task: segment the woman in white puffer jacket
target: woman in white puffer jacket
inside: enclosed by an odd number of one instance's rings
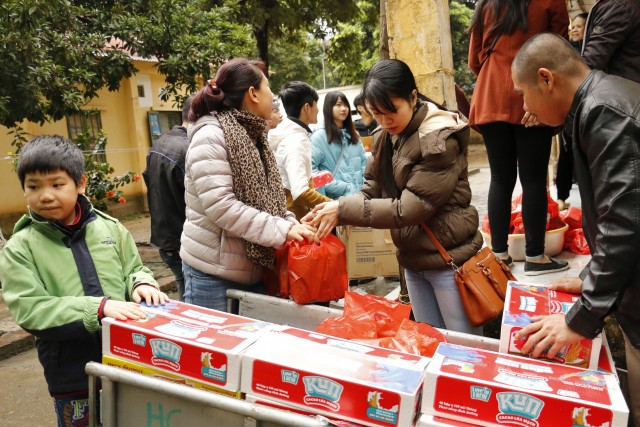
[[[275,250],[289,240],[316,240],[314,227],[299,224],[294,215],[286,210],[285,196],[276,164],[266,140],[266,120],[271,117],[273,96],[261,62],[238,58],[227,62],[221,66],[214,79],[194,96],[189,116],[191,124],[188,130],[190,144],[185,163],[186,219],[181,239],[181,255],[185,280],[185,302],[226,312],[226,290],[233,288],[247,289],[253,292],[265,292],[262,283],[263,268],[273,268],[275,261]]]

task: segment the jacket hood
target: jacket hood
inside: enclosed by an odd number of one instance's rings
[[[308,135],[307,131],[301,126],[288,118],[284,118],[280,124],[276,128],[269,131],[268,136],[268,141],[270,149],[275,152],[282,141],[284,139],[287,137],[297,133],[303,137]]]
[[[209,125],[214,125],[220,127],[219,121],[218,120],[214,113],[211,113],[203,116],[194,123],[188,126],[187,133],[189,141],[191,141],[196,132],[200,130],[203,127]]]

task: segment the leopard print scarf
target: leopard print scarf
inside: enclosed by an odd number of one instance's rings
[[[216,114],[224,133],[232,175],[234,192],[237,198],[247,205],[275,216],[284,218],[286,214],[286,200],[284,190],[274,156],[266,142],[266,121],[246,111],[231,109]],[[264,267],[273,269],[275,265],[275,250],[270,247],[266,247],[245,240],[247,257],[254,262]]]

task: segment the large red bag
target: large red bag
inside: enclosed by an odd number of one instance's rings
[[[345,293],[348,289],[348,277],[346,263],[346,250],[344,245],[334,234],[330,234],[321,240],[319,244],[305,241],[301,242],[293,241],[288,243],[288,251],[285,264],[281,253],[277,263],[279,270],[281,296],[291,296],[297,304],[306,304],[314,302],[324,302],[343,298]],[[284,271],[286,271],[286,280]]]

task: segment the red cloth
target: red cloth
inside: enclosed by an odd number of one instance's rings
[[[522,97],[515,93],[511,76],[511,64],[517,52],[524,43],[534,35],[544,32],[553,32],[565,38],[568,37],[569,18],[564,0],[539,0],[530,2],[527,15],[528,23],[528,28],[527,32],[517,31],[511,35],[505,34],[501,35],[488,59],[484,63],[481,69],[480,60],[481,52],[488,50],[494,39],[487,34],[494,23],[485,13],[485,21],[471,32],[468,59],[469,66],[473,73],[478,76],[472,99],[469,120],[471,126],[495,122],[505,122],[519,125],[524,114]],[[487,2],[478,2],[477,4],[487,4]]]

